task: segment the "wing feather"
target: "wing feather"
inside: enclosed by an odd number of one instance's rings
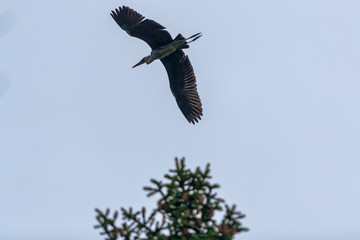
[[[196,78],[191,64],[189,59],[182,50],[177,50],[177,51],[161,60],[165,67],[167,71],[169,79],[170,85],[171,90],[180,109],[185,117],[189,122],[194,124],[200,120],[203,113],[202,105],[197,89]]]
[[[141,39],[147,43],[153,50],[159,47],[167,44],[171,42],[172,38],[170,34],[166,31],[164,26],[152,20],[146,18],[139,13],[128,7],[124,6],[119,8],[111,12],[111,15],[118,25],[124,30],[131,36]]]

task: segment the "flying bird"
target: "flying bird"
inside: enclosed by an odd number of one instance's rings
[[[185,117],[189,122],[194,124],[200,120],[202,115],[202,106],[197,89],[196,78],[191,64],[188,57],[182,50],[183,49],[189,48],[189,43],[194,41],[201,37],[201,32],[185,39],[180,33],[173,39],[168,31],[166,31],[164,27],[155,21],[148,19],[129,7],[123,6],[111,12],[111,15],[118,25],[131,36],[138,38],[144,41],[150,46],[152,50],[150,55],[145,57],[137,64],[133,68],[145,63],[149,64],[158,59],[162,62],[166,69],[169,79],[171,92],[175,98],[179,108]]]

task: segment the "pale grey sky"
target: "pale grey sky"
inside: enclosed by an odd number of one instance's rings
[[[103,239],[94,228],[94,208],[153,207],[156,199],[147,199],[142,188],[152,178],[161,178],[166,171],[174,166],[174,156],[186,156],[188,166],[193,168],[211,163],[214,182],[220,183],[219,196],[236,205],[248,216],[242,221],[251,231],[240,235],[235,239],[252,240],[299,239],[303,240],[360,239],[359,220],[360,184],[360,71],[360,2],[356,0],[321,0],[193,1],[183,0],[179,6],[174,1],[56,0],[1,0],[0,11],[0,152],[0,240]],[[142,41],[129,36],[117,26],[108,13],[121,5],[126,5],[166,26],[173,36],[181,32],[185,37],[201,31],[204,35],[186,50],[193,65],[204,110],[203,120],[195,126],[187,123],[177,106],[170,91],[166,71],[159,61],[134,69],[130,68],[150,52],[150,48]]]

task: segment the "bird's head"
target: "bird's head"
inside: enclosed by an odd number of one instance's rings
[[[131,68],[134,68],[143,64],[147,62],[147,59],[150,57],[148,56],[145,57],[138,63]]]

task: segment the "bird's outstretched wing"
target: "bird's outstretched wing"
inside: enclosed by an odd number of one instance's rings
[[[184,53],[182,50],[177,50],[177,51],[166,57],[161,60],[165,67],[167,71],[170,83],[170,87],[173,94],[180,109],[186,118],[189,122],[194,124],[200,120],[202,115],[202,105],[197,90],[196,78],[191,64],[188,57]]]
[[[129,7],[124,6],[111,12],[111,15],[120,27],[124,30],[131,36],[136,37],[145,41],[153,50],[159,47],[167,44],[171,42],[172,38],[170,34],[164,29],[166,28],[154,21],[149,19],[144,19],[145,17]]]

